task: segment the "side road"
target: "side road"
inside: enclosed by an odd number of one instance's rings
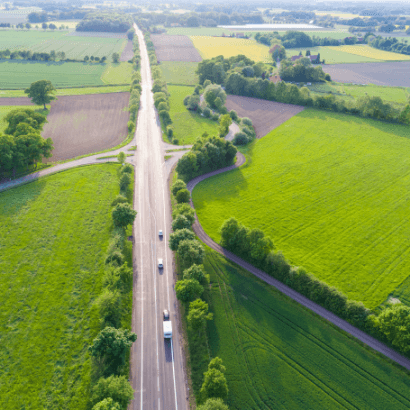
[[[240,266],[253,274],[257,277],[278,290],[338,327],[353,336],[373,349],[399,364],[410,371],[410,360],[395,351],[376,339],[368,335],[332,313],[267,274],[259,269],[256,268],[231,252],[225,249],[215,242],[206,234],[197,218],[193,225],[193,229],[196,235],[208,246]],[[238,151],[236,164],[225,168],[196,177],[187,184],[187,188],[191,193],[197,184],[206,179],[215,175],[232,170],[239,167],[245,163],[245,157]],[[190,205],[194,208],[192,201]]]

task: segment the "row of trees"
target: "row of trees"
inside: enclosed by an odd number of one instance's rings
[[[176,251],[183,270],[182,279],[177,281],[175,285],[176,296],[185,306],[186,316],[188,327],[190,343],[197,345],[206,338],[206,330],[207,322],[213,319],[213,314],[209,312],[209,305],[199,297],[204,293],[204,288],[210,283],[202,264],[205,255],[205,251],[200,242],[195,239],[195,235],[192,230],[192,225],[195,220],[195,213],[188,203],[190,195],[183,180],[176,180],[171,188],[172,194],[178,203],[173,212],[172,232],[169,242],[171,250]],[[216,357],[209,362],[207,371],[204,373],[203,382],[197,398],[198,403],[203,403],[197,408],[203,410],[228,410],[228,407],[222,402],[227,398],[228,392],[227,382],[224,374],[226,370],[220,358]],[[206,346],[206,342],[201,344]]]
[[[128,30],[132,29],[133,24],[133,20],[129,15],[116,13],[89,13],[83,20],[78,23],[76,27],[76,31],[108,32],[126,33]]]
[[[407,55],[410,55],[410,45],[407,44],[407,41],[404,42],[400,41],[396,38],[383,38],[379,36],[379,37],[373,39],[369,44],[371,46],[378,49],[394,52]]]
[[[280,78],[285,81],[306,82],[322,82],[331,80],[330,75],[325,73],[324,72],[321,66],[313,67],[310,58],[306,57],[302,57],[294,62],[290,60],[286,59],[282,60],[279,71]],[[318,55],[318,59],[320,59],[320,55]]]

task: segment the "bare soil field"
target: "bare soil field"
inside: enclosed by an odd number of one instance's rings
[[[31,101],[31,99],[27,97],[3,97],[1,98],[0,99],[0,106],[6,106],[19,105],[17,106],[26,105],[34,105]]]
[[[361,84],[370,84],[390,86],[410,87],[410,78],[409,74],[410,70],[410,62],[384,62],[382,63],[363,63],[349,64],[323,65],[322,67],[325,72],[330,74],[333,81],[339,82]]]
[[[132,59],[134,55],[133,50],[133,44],[131,40],[129,40],[126,45],[121,55],[120,60],[122,62],[128,61],[128,60]]]
[[[114,93],[110,94],[69,96],[62,96],[51,103],[51,108],[47,123],[42,134],[43,138],[51,138],[54,143],[53,156],[45,161],[50,162],[64,160],[114,147],[124,140],[127,135],[127,125],[129,114],[127,109],[129,101],[129,93]]]
[[[226,106],[228,110],[235,110],[240,117],[247,117],[252,120],[255,130],[257,138],[261,138],[274,129],[295,115],[302,111],[304,107],[300,106],[275,102],[260,99],[231,95],[227,96]]]
[[[189,37],[180,35],[173,36],[169,35],[152,35],[151,40],[153,41],[157,57],[159,61],[178,61],[197,62],[201,62],[202,58]]]
[[[87,32],[75,31],[71,31],[66,35],[71,36],[92,37],[96,37],[117,38],[126,38],[126,34],[124,33],[120,33],[100,32]]]

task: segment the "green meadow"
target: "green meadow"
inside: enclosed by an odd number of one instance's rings
[[[50,80],[55,87],[72,87],[130,83],[131,78],[132,66],[127,62],[115,64],[111,63],[105,64],[97,64],[74,62],[45,62],[18,60],[0,60],[0,89],[20,89],[28,87],[33,82],[44,79]]]
[[[92,305],[101,291],[105,256],[112,229],[111,211],[110,204],[119,192],[117,171],[119,166],[115,164],[104,164],[77,168],[42,178],[34,182],[0,193],[0,269],[3,279],[0,283],[0,333],[1,337],[0,362],[0,408],[5,409],[87,409],[91,379],[91,361],[88,346],[100,329],[98,313]]]
[[[204,265],[206,273],[210,275],[211,285],[203,295],[215,317],[208,324],[209,347],[201,349],[190,341],[190,352],[193,369],[193,387],[197,394],[202,382],[202,375],[211,357],[220,357],[227,369],[226,374],[229,391],[227,402],[231,410],[294,409],[405,409],[410,407],[410,379],[408,375],[365,348],[358,342],[290,299],[207,247]]]
[[[49,52],[54,49],[57,52],[65,52],[67,58],[74,59],[83,59],[87,54],[88,56],[101,57],[106,56],[109,61],[114,52],[121,53],[126,44],[127,39],[123,38],[76,36],[70,35],[65,31],[51,31],[23,30],[1,30],[1,50],[8,49],[12,51],[20,49],[30,50],[34,52]]]
[[[199,77],[195,72],[198,66],[198,63],[192,62],[183,62],[163,61],[160,65],[161,70],[164,78],[168,84],[179,85],[197,85],[199,82]]]
[[[306,109],[277,128],[247,149],[248,162],[241,169],[218,175],[200,183],[193,192],[193,199],[198,217],[205,230],[214,240],[220,241],[219,228],[231,215],[250,228],[259,228],[272,238],[275,244],[294,265],[303,266],[317,277],[347,294],[350,299],[361,301],[369,308],[377,307],[408,277],[410,269],[409,241],[410,219],[410,174],[408,170],[410,151],[410,127],[339,114]]]
[[[206,131],[209,135],[217,135],[218,122],[216,122],[201,116],[199,114],[188,111],[183,102],[185,97],[192,94],[194,90],[194,87],[180,86],[168,86],[168,90],[170,94],[169,100],[170,108],[170,115],[173,122],[174,132],[174,136],[179,140],[179,144],[183,145],[192,143]]]

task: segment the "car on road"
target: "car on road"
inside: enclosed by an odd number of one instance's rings
[[[163,268],[163,259],[159,258],[161,259],[158,259],[158,268],[161,269]]]
[[[163,312],[163,321],[169,321],[169,311],[165,309]]]
[[[172,338],[172,325],[171,321],[164,321],[163,324],[164,338]]]
[[[163,236],[163,231],[161,230],[159,230],[159,237],[162,238]]]

